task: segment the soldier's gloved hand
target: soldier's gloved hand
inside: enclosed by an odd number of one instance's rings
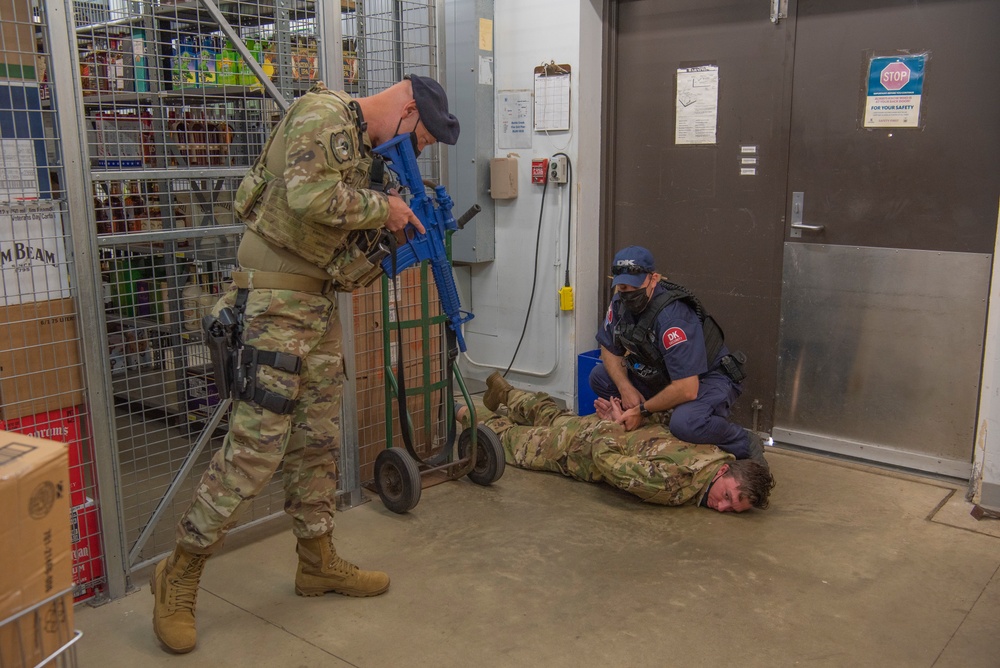
[[[389,217],[384,226],[391,232],[396,233],[402,233],[408,223],[412,223],[417,232],[422,234],[426,232],[425,228],[419,219],[401,197],[395,194],[391,194],[388,198],[389,204]],[[403,237],[402,242],[405,242],[405,237]],[[399,239],[399,234],[397,234],[397,239]]]

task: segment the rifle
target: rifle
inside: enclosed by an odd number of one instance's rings
[[[444,186],[434,185],[434,201],[429,198],[417,164],[415,152],[409,135],[399,135],[375,148],[374,152],[385,160],[388,167],[411,193],[409,205],[427,231],[422,234],[416,233],[411,224],[406,227],[408,241],[381,261],[381,268],[391,280],[401,272],[425,260],[430,262],[436,286],[441,300],[442,310],[462,352],[467,351],[461,326],[473,318],[473,314],[462,310],[446,246],[447,235],[462,227],[480,211],[479,205],[474,205],[456,221],[452,214],[453,202]]]

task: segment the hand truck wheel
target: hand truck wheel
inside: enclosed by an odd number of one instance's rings
[[[374,472],[376,489],[383,503],[390,511],[400,514],[406,513],[418,504],[421,494],[421,483],[418,465],[406,451],[400,448],[387,448],[378,455],[375,461]]]

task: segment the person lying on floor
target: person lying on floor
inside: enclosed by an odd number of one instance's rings
[[[483,398],[485,407],[494,413],[484,423],[500,437],[507,463],[520,468],[555,472],[586,482],[606,482],[652,503],[675,506],[692,503],[722,512],[743,512],[751,508],[766,509],[775,481],[767,468],[752,460],[735,460],[734,456],[713,445],[691,444],[678,440],[661,424],[645,424],[631,431],[616,422],[623,412],[619,402],[600,399],[595,406],[598,413],[582,417],[561,408],[545,393],[531,393],[514,388],[496,371],[487,379],[488,388]],[[507,407],[507,416],[496,414],[501,404]]]

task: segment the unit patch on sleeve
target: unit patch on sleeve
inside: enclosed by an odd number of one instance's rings
[[[673,327],[664,332],[662,339],[662,344],[665,349],[669,349],[674,346],[686,341],[687,337],[682,329],[677,327]]]
[[[342,163],[347,162],[351,158],[353,151],[353,145],[350,138],[346,132],[339,132],[332,136],[332,147],[333,153],[338,162]]]

